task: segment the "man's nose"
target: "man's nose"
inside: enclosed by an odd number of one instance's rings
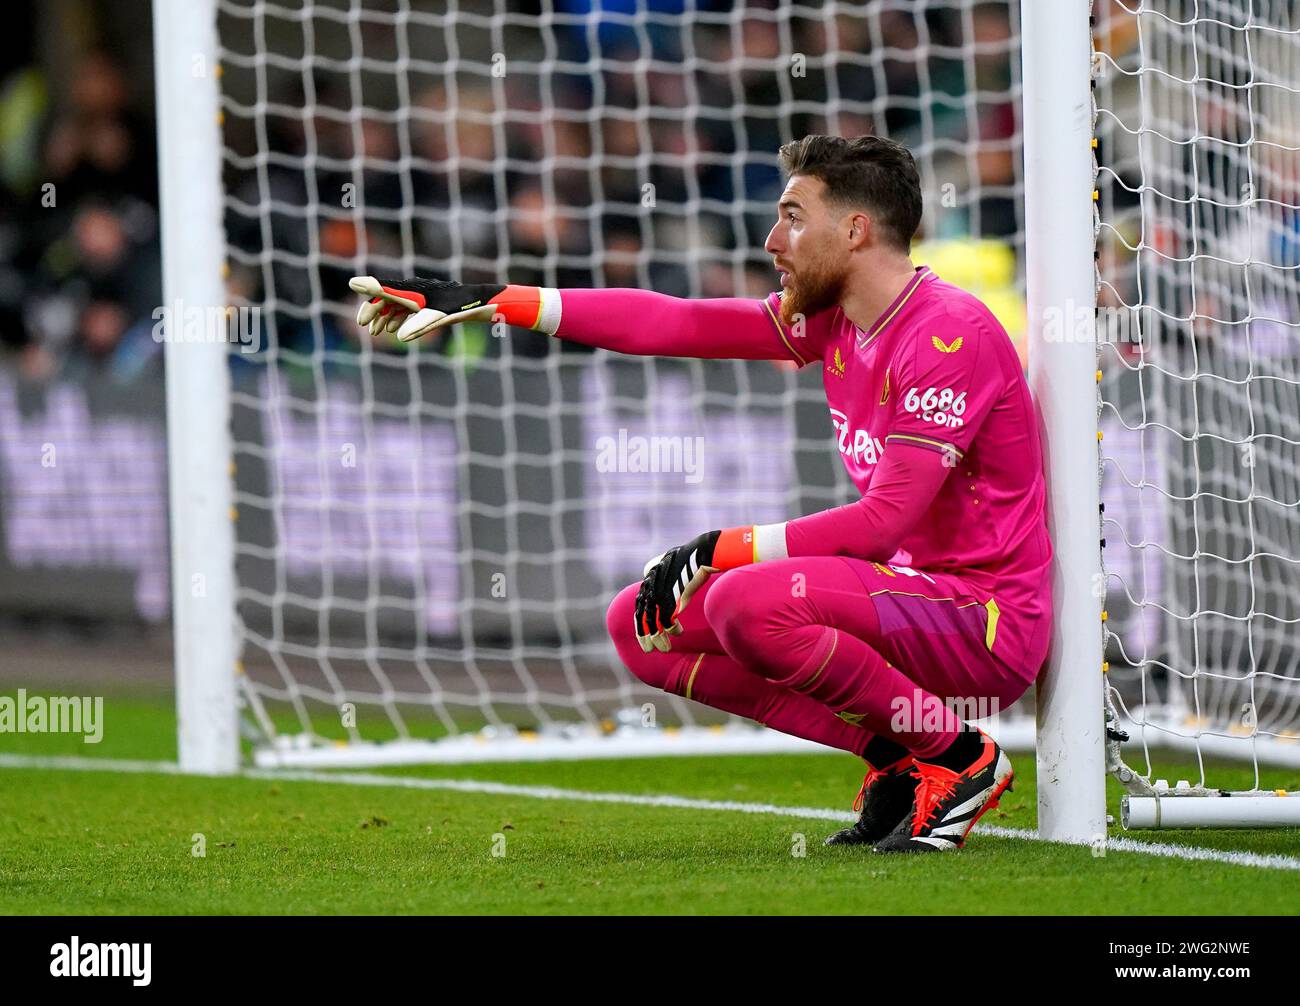
[[[780,227],[779,223],[774,225],[768,235],[763,248],[770,254],[778,254],[781,250],[781,246],[778,240],[778,234]]]

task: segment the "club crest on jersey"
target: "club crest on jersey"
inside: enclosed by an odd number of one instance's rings
[[[845,376],[845,364],[840,349],[837,347],[834,352],[832,363],[829,371],[836,376],[842,378]]]
[[[939,351],[943,353],[954,353],[960,350],[963,344],[963,337],[958,336],[950,343],[945,343],[936,336],[932,336],[932,345]]]
[[[886,404],[889,397],[890,389],[890,370],[886,369],[881,396],[878,404],[882,406]]]

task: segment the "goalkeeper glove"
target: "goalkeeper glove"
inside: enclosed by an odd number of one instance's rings
[[[676,615],[686,607],[695,591],[713,574],[757,561],[755,526],[745,526],[707,532],[685,544],[671,549],[647,563],[635,606],[636,634],[643,652],[649,652],[654,648],[666,653],[670,648],[668,636],[682,633],[680,622],[675,621]]]
[[[493,284],[465,285],[450,281],[415,278],[401,279],[383,279],[360,275],[349,280],[350,289],[369,298],[361,305],[357,318],[358,324],[368,327],[372,338],[389,332],[402,342],[412,341],[443,327],[466,321],[503,321],[507,324],[554,333],[559,321],[559,291],[526,286]]]

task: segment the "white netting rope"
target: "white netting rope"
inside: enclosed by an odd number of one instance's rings
[[[1165,3],[1107,0],[1097,4],[1100,62],[1095,90],[1099,144],[1099,320],[1112,337],[1101,345],[1104,527],[1109,594],[1110,696],[1138,728],[1149,775],[1151,746],[1184,740],[1202,757],[1245,743],[1258,768],[1268,744],[1294,742],[1300,720],[1300,497],[1300,53],[1300,17],[1290,4],[1241,0],[1175,0]],[[1202,760],[1200,786],[1213,786]]]

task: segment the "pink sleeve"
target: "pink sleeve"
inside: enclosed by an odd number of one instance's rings
[[[840,555],[886,562],[892,558],[917,521],[929,508],[952,468],[934,464],[930,452],[900,443],[883,452],[866,495],[856,502],[788,521],[785,528],[787,553],[790,557]]]
[[[801,366],[818,357],[807,350],[796,352],[793,332],[779,321],[779,302],[775,294],[764,300],[738,298],[684,299],[636,289],[565,289],[561,291],[561,318],[555,337],[624,354],[699,358],[792,360]]]

